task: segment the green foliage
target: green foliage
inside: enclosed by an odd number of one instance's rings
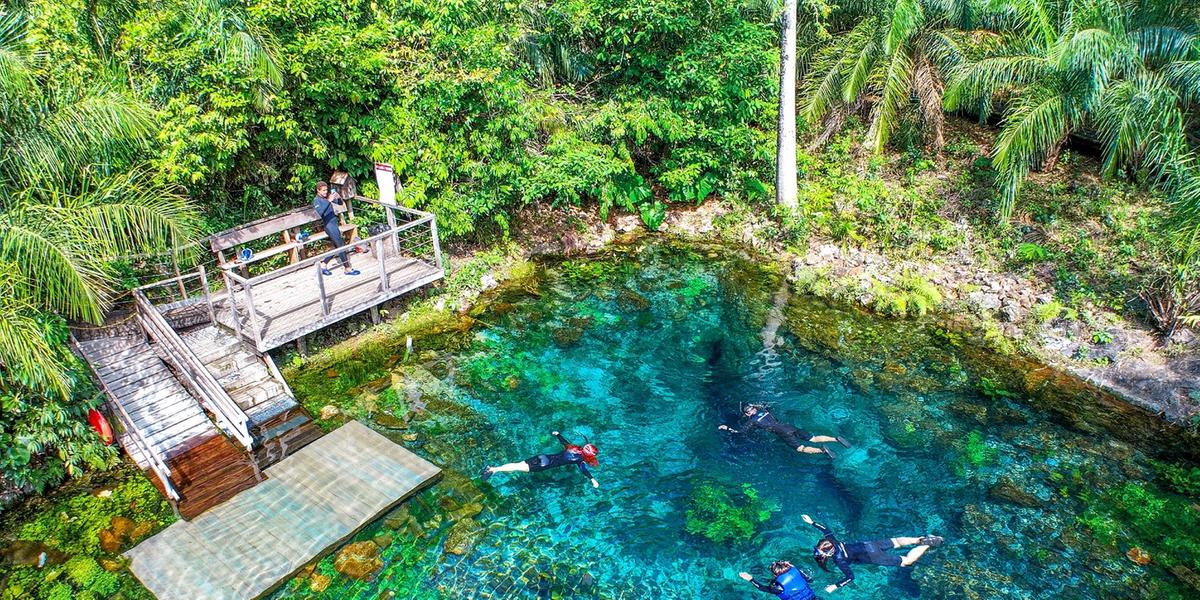
[[[1091,336],[1091,339],[1094,344],[1103,345],[1113,342],[1113,336],[1108,330],[1100,329],[1093,332]]]
[[[1017,249],[1017,255],[1022,261],[1034,263],[1044,261],[1051,257],[1050,251],[1041,245],[1034,243],[1021,243]]]
[[[942,300],[942,295],[937,286],[916,273],[904,273],[894,285],[876,282],[872,285],[871,292],[873,296],[872,307],[882,313],[903,317],[911,315],[923,316],[938,306]]]
[[[989,398],[996,399],[1014,399],[1019,397],[1019,395],[1004,388],[1002,383],[986,377],[981,377],[978,386],[980,393]]]
[[[1034,307],[1032,312],[1036,321],[1040,323],[1047,323],[1062,316],[1065,309],[1064,305],[1054,299],[1046,302],[1040,303]]]
[[[24,505],[11,508],[0,517],[0,539],[38,540],[71,557],[65,564],[41,569],[31,566],[15,566],[0,564],[0,599],[30,598],[40,600],[63,597],[76,599],[125,597],[131,600],[150,598],[150,594],[126,571],[110,572],[102,568],[98,560],[105,555],[99,545],[99,533],[110,527],[114,517],[125,517],[136,523],[149,523],[156,529],[176,520],[170,505],[140,471],[129,469],[95,477],[118,481],[107,498],[82,485],[73,485],[46,497],[29,498]]]
[[[701,536],[719,544],[729,544],[746,542],[754,536],[758,525],[767,521],[780,507],[760,498],[756,490],[748,484],[743,484],[739,490],[732,492],[716,484],[706,483],[695,487],[689,497],[685,528],[688,533]]]

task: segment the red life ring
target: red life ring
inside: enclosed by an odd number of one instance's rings
[[[91,427],[100,437],[106,445],[111,445],[115,439],[112,428],[104,415],[95,409],[90,409],[88,415],[88,420]]]

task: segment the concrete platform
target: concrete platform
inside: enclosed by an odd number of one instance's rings
[[[440,469],[358,422],[349,422],[266,470],[267,480],[190,521],[179,521],[125,553],[131,561],[130,570],[160,600],[245,600],[259,597],[271,591],[306,564],[349,539],[358,530],[440,476]]]

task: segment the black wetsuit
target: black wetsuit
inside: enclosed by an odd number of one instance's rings
[[[570,465],[577,465],[581,473],[589,479],[593,478],[585,463],[583,454],[566,449],[564,448],[573,445],[560,434],[556,434],[556,438],[564,447],[563,451],[556,454],[540,454],[529,458],[524,461],[528,466],[530,473],[556,467]]]
[[[793,448],[798,448],[813,437],[810,433],[794,426],[780,421],[769,412],[765,410],[760,410],[754,415],[743,419],[739,424],[737,432],[745,432],[752,428],[757,427],[772,432],[787,443]]]
[[[330,243],[336,248],[342,248],[345,244],[341,235],[337,214],[330,200],[319,195],[313,198],[312,203],[313,207],[322,220],[324,230]],[[337,255],[343,267],[348,268],[349,264],[347,252],[343,251]],[[330,256],[321,262],[328,263],[334,257]]]
[[[834,546],[834,553],[832,560],[845,577],[835,585],[842,587],[854,581],[854,574],[849,565],[853,564],[870,564],[897,567],[902,566],[902,557],[886,551],[897,548],[891,539],[886,539],[844,544],[837,539],[829,528],[820,523],[814,522],[813,526],[824,534],[823,539],[832,542]]]

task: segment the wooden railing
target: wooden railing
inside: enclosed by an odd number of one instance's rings
[[[253,450],[253,439],[249,431],[247,415],[233,400],[200,360],[179,336],[159,311],[147,298],[142,287],[133,292],[139,321],[145,331],[163,350],[165,360],[175,368],[189,385],[205,408],[217,417],[219,424],[249,450]],[[145,287],[150,288],[164,283],[159,282]]]
[[[270,272],[247,278],[229,269],[222,270],[232,320],[232,326],[236,334],[254,343],[260,351],[264,349],[264,325],[267,316],[255,309],[255,288],[272,281],[305,270],[313,270],[316,281],[316,294],[323,316],[329,316],[333,312],[322,269],[325,260],[351,250],[356,246],[370,246],[378,263],[378,291],[382,296],[395,289],[397,284],[389,280],[388,260],[398,257],[418,261],[432,268],[441,270],[441,252],[437,234],[436,220],[433,214],[382,204],[374,200],[359,196],[354,199],[383,206],[388,216],[389,229],[366,238],[353,241],[340,248],[332,248],[320,254]],[[385,245],[390,246],[391,254],[385,252]],[[245,315],[244,325],[240,315]]]
[[[125,432],[125,443],[131,443],[146,460],[150,468],[159,479],[168,498],[176,501],[181,498],[170,480],[171,472],[164,457],[147,441],[147,436],[143,435],[140,429],[115,396],[90,361],[85,360],[93,374],[93,379],[99,383],[101,389],[110,400],[109,406],[113,408]],[[83,356],[75,336],[71,334],[70,341],[72,348],[78,356]]]

